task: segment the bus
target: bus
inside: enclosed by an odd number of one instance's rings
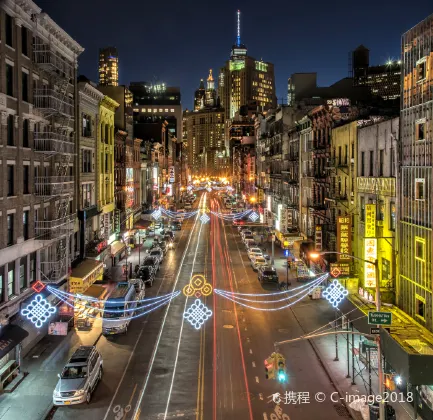
[[[128,326],[135,311],[128,310],[137,307],[136,298],[136,287],[132,284],[128,282],[119,282],[110,294],[105,302],[102,323],[102,335],[111,335],[123,333],[126,334]]]

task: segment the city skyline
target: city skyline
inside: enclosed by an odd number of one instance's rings
[[[231,46],[236,42],[236,9],[241,9],[241,37],[251,56],[273,63],[275,67],[276,89],[278,103],[287,98],[287,80],[293,72],[317,72],[319,86],[327,86],[348,75],[348,54],[361,43],[371,50],[371,65],[386,63],[389,58],[398,59],[400,55],[401,34],[431,13],[428,0],[424,0],[413,8],[400,15],[393,13],[392,19],[388,18],[390,10],[399,10],[399,3],[383,3],[379,5],[371,1],[363,4],[363,9],[348,10],[335,3],[332,9],[324,5],[314,5],[315,14],[309,14],[307,23],[303,6],[281,4],[278,14],[273,10],[264,10],[244,1],[233,4],[225,0],[213,12],[214,19],[206,21],[207,37],[198,37],[193,22],[199,20],[204,12],[191,0],[186,8],[169,1],[166,6],[172,12],[162,20],[145,19],[145,24],[140,23],[139,18],[147,15],[157,14],[158,5],[134,6],[137,12],[134,16],[120,15],[131,20],[127,31],[105,31],[104,27],[118,24],[119,11],[113,8],[104,13],[104,18],[94,22],[93,16],[103,9],[104,2],[97,0],[90,5],[80,0],[73,3],[56,4],[49,0],[42,0],[38,4],[85,48],[79,62],[79,72],[97,83],[98,77],[98,50],[108,45],[114,45],[119,51],[119,83],[128,85],[131,81],[140,80],[151,82],[157,80],[172,86],[180,86],[182,94],[182,104],[184,108],[193,109],[194,92],[211,67],[216,75],[229,57]],[[176,42],[176,33],[182,36],[182,44]],[[297,33],[303,34],[293,41]],[[81,25],[74,25],[79,18]]]

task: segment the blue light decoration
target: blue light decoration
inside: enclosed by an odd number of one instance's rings
[[[249,216],[249,218],[252,222],[256,222],[259,218],[260,216],[256,213],[258,212],[253,211]]]
[[[337,308],[341,301],[348,295],[348,291],[337,281],[339,280],[333,280],[331,284],[327,287],[323,293],[323,295],[334,308]]]
[[[289,250],[285,249],[287,250],[284,250],[284,254],[286,258],[289,256]]]
[[[201,220],[202,224],[205,224],[209,222],[210,221],[210,217],[205,213],[200,217],[200,222]]]
[[[191,185],[188,185],[187,190],[189,192],[191,192],[193,188]]]
[[[213,315],[212,311],[208,308],[197,298],[192,305],[184,312],[183,317],[197,330],[199,330],[206,320],[207,320]]]
[[[207,190],[209,193],[213,190],[212,189],[211,187],[208,187]]]
[[[161,218],[162,214],[160,209],[158,209],[154,211],[151,215],[155,220],[159,220]]]
[[[44,323],[56,312],[56,307],[52,306],[42,295],[38,294],[31,302],[26,308],[22,309],[21,314],[33,323],[37,328],[41,328]]]

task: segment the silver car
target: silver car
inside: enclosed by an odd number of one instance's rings
[[[79,404],[85,402],[90,403],[92,394],[98,383],[102,378],[103,364],[102,358],[95,346],[80,346],[74,353],[69,361],[64,368],[61,374],[58,375],[59,380],[53,393],[53,405],[57,406]]]

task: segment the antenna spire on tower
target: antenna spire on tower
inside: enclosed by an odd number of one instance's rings
[[[237,37],[236,44],[239,48],[241,46],[240,29],[240,10],[238,10],[237,13]]]

